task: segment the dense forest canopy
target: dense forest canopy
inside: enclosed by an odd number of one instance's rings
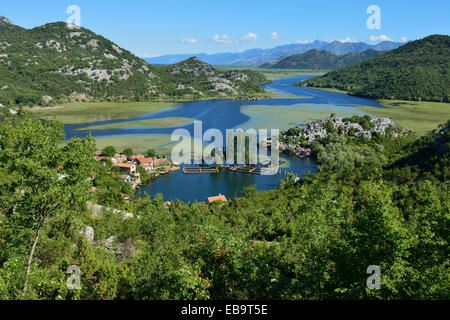
[[[428,135],[418,139],[410,133],[399,137],[376,135],[369,139],[350,137],[336,133],[314,142],[313,151],[320,165],[320,172],[298,181],[288,174],[277,190],[258,192],[255,187],[247,187],[244,197],[230,200],[225,203],[164,203],[163,196],[147,197],[126,204],[114,196],[122,190],[109,168],[93,160],[95,142],[91,137],[73,139],[61,147],[64,136],[61,123],[39,120],[22,111],[16,115],[2,114],[0,121],[0,299],[217,299],[450,299],[448,248],[450,220],[448,188],[449,177],[449,122]],[[369,290],[366,286],[368,265],[379,265],[381,272],[381,290]],[[73,264],[81,269],[81,290],[68,290],[66,269]],[[104,204],[123,211],[104,210],[93,216],[86,202]],[[93,182],[97,184],[98,193],[88,192]],[[355,154],[364,154],[365,160],[360,162]],[[123,212],[134,213],[126,219]]]
[[[327,73],[323,76],[314,78],[298,83],[298,85],[322,88],[333,88],[346,91],[350,94],[371,98],[446,102],[450,102],[450,37],[446,35],[432,35],[425,38],[411,42],[397,49],[384,53],[373,59]]]

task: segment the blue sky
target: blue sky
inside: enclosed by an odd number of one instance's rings
[[[177,53],[198,53],[235,52],[253,48],[269,48],[277,45],[316,40],[329,40],[360,41],[371,42],[388,38],[395,41],[418,39],[433,33],[450,34],[450,0],[369,0],[306,0],[257,0],[225,0],[190,0],[133,0],[124,1],[114,0],[50,0],[28,1],[14,0],[1,4],[0,15],[6,16],[20,26],[30,28],[50,22],[65,21],[71,15],[66,13],[68,5],[78,5],[81,11],[81,25],[113,41],[140,56],[152,56]],[[381,30],[368,30],[366,23],[369,16],[366,11],[370,5],[377,5],[381,12]]]

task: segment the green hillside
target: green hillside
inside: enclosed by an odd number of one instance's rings
[[[373,59],[351,66],[330,72],[323,76],[310,79],[296,85],[324,88],[333,88],[346,91],[353,95],[372,98],[446,102],[450,102],[450,37],[446,35],[433,35],[416,41],[411,42],[399,48],[381,55]]]
[[[135,101],[157,99],[164,97],[215,97],[248,95],[264,91],[258,86],[267,80],[263,75],[248,71],[235,71],[221,72],[195,59],[189,59],[174,66],[163,67],[150,65],[130,52],[116,45],[107,39],[85,28],[69,28],[66,23],[52,23],[28,30],[14,25],[7,19],[2,19],[0,26],[0,103],[6,105],[26,105],[45,104],[71,100],[131,100]],[[184,68],[178,68],[181,63]]]
[[[361,53],[353,52],[340,56],[334,54],[328,51],[322,50],[321,51],[314,49],[302,54],[299,54],[286,57],[278,61],[271,66],[271,68],[288,69],[318,70],[332,70],[361,62],[375,57],[384,52],[370,49]]]

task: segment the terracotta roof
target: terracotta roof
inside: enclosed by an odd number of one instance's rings
[[[135,160],[145,158],[145,156],[143,155],[134,155],[130,158],[133,160]]]
[[[227,200],[227,198],[223,195],[219,194],[219,196],[208,197],[207,200],[210,204],[211,203],[215,201],[221,201],[226,202]]]
[[[130,168],[135,165],[132,164],[124,163],[117,163],[116,166],[126,168]]]
[[[151,157],[147,157],[149,158],[143,157],[145,158],[140,158],[139,160],[141,163],[154,162],[154,159]]]
[[[96,157],[96,160],[100,161],[101,160],[110,160],[113,158],[111,157],[105,157],[99,156],[101,157]]]
[[[165,158],[161,158],[163,159],[155,159],[155,161],[154,161],[156,165],[164,163],[169,163],[169,160]]]

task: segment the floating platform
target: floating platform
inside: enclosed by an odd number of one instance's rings
[[[182,170],[184,174],[203,174],[214,173],[218,173],[219,171],[218,167],[204,166],[199,166],[195,167],[182,167]]]
[[[238,166],[231,166],[227,167],[229,171],[236,172],[247,173],[261,175],[271,175],[275,174],[279,170],[273,168],[257,166],[253,165],[240,165]]]

